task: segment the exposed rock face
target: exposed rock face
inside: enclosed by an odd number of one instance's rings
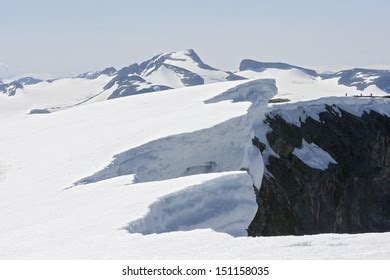
[[[266,167],[270,175],[264,177],[260,191],[257,193],[258,211],[248,230],[249,236],[292,235],[327,233],[353,233],[390,231],[390,118],[374,112],[364,113],[360,118],[341,110],[341,116],[332,107],[328,106],[325,112],[320,113],[320,122],[309,118],[299,127],[288,123],[283,119],[277,116],[266,120],[272,130],[267,136],[270,146],[281,157],[270,156]],[[329,154],[336,160],[338,164],[330,164],[326,170],[311,168],[293,154],[293,150],[300,147],[303,139],[310,143],[314,143]],[[266,147],[255,138],[254,144],[261,150]]]

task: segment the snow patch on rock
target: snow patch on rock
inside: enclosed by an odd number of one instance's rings
[[[331,155],[322,149],[314,143],[309,143],[303,138],[302,145],[300,148],[294,148],[293,154],[299,158],[303,162],[310,167],[315,169],[326,170],[329,166],[329,164],[337,164],[337,162],[333,159]]]

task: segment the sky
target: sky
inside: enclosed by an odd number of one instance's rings
[[[262,61],[280,61],[321,70],[357,67],[390,68],[390,18],[388,14],[390,10],[390,1],[386,0],[310,0],[270,0],[266,1],[260,0],[182,0],[150,1],[112,0],[108,1],[84,0],[37,0],[33,1],[9,0],[0,0],[0,76],[31,74],[43,77],[55,77],[75,75],[82,72],[100,69],[110,66],[120,67],[145,60],[159,53],[191,48],[195,50],[204,61],[214,67],[233,71],[238,69],[240,61],[246,57]]]

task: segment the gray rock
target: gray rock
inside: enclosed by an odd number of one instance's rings
[[[47,109],[34,109],[30,111],[29,114],[45,114],[52,113]]]
[[[348,233],[381,232],[390,231],[390,118],[375,112],[365,113],[360,117],[355,116],[343,111],[340,117],[331,107],[327,107],[327,111],[320,113],[320,122],[309,118],[299,127],[289,124],[281,118],[268,118],[267,121],[272,129],[267,138],[272,148],[279,154],[280,158],[271,156],[266,167],[269,173],[264,177],[261,188],[257,193],[258,211],[248,230],[250,236],[293,235],[328,233]],[[332,164],[325,170],[314,169],[306,165],[292,153],[292,149],[301,145],[303,137],[309,142],[314,143],[326,151],[336,160],[338,164]],[[261,148],[257,142],[257,147]]]

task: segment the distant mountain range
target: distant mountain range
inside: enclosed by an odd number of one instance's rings
[[[23,89],[25,86],[35,84],[41,82],[42,82],[42,80],[33,78],[34,77],[25,77],[6,83],[0,81],[0,93],[3,93],[9,95],[7,96],[12,96],[16,94],[17,89]]]
[[[82,73],[73,79],[80,79],[95,80],[103,76],[108,76],[108,82],[96,94],[103,92],[110,92],[105,98],[109,99],[144,93],[160,91],[168,89],[199,85],[217,82],[237,80],[251,78],[251,75],[242,75],[241,72],[249,72],[262,73],[268,70],[284,71],[291,70],[299,71],[312,78],[324,80],[337,79],[338,84],[353,88],[362,91],[371,86],[375,86],[380,90],[386,93],[390,93],[390,70],[378,70],[358,68],[340,71],[336,73],[326,74],[320,74],[314,70],[279,62],[264,62],[248,59],[242,60],[239,67],[239,71],[234,72],[217,69],[204,63],[194,50],[189,49],[187,50],[160,54],[139,64],[138,63],[132,64],[119,70],[111,67],[99,71]],[[0,81],[0,92],[9,96],[13,96],[26,87],[42,82],[53,83],[53,79],[44,81],[30,77],[26,77],[5,83]]]
[[[279,62],[261,62],[249,59],[244,59],[240,65],[240,71],[250,70],[258,72],[262,72],[268,69],[290,70],[293,69],[299,70],[305,73],[310,76],[315,77],[320,77],[323,79],[327,79],[338,78],[338,83],[350,87],[355,87],[359,90],[363,90],[371,85],[376,85],[380,89],[386,92],[386,93],[390,93],[390,70],[377,70],[360,68],[356,68],[347,70],[343,70],[336,73],[324,74],[319,74],[314,70]]]

